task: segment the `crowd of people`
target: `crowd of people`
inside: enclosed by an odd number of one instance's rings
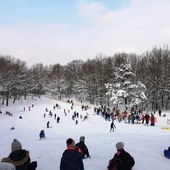
[[[60,162],[60,170],[84,170],[85,168],[84,169],[83,159],[88,158],[90,158],[90,156],[88,148],[85,143],[85,136],[81,136],[78,143],[76,144],[74,139],[70,138],[66,139],[66,144],[67,148],[66,149],[63,153]],[[29,156],[29,151],[23,149],[21,143],[17,139],[13,139],[12,143],[11,144],[11,153],[6,157],[2,158],[1,162],[0,163],[0,170],[35,170],[37,167],[37,161],[31,161],[30,154]],[[117,151],[114,155],[108,162],[107,170],[131,170],[132,168],[135,164],[135,160],[133,156],[124,149],[124,143],[122,142],[118,142],[115,146],[117,150]],[[168,149],[164,150],[164,155],[168,158],[170,158],[170,146]],[[44,133],[43,130],[39,133]]]
[[[134,108],[131,108],[129,112],[127,111],[127,107],[124,112],[120,112],[120,110],[119,109],[114,107],[112,110],[109,108],[104,107],[106,106],[102,106],[98,108],[94,108],[94,112],[98,115],[100,115],[106,120],[114,122],[114,120],[118,119],[118,122],[124,121],[125,123],[132,124],[143,124],[147,126],[149,125],[151,126],[155,126],[156,120],[157,120],[154,113],[150,112],[145,112],[145,113],[141,110],[134,110]],[[114,132],[113,126],[114,128],[114,124],[113,125],[112,123],[111,128]],[[162,115],[160,114],[161,110],[159,110],[159,116]]]
[[[78,143],[75,143],[75,140],[69,137],[66,141],[66,149],[63,153],[60,162],[60,170],[84,170],[85,168],[84,169],[83,159],[87,158],[91,158],[88,147],[85,143],[85,136],[81,136]],[[37,161],[31,161],[30,154],[29,156],[29,151],[25,149],[23,149],[21,143],[17,139],[13,139],[12,143],[11,144],[11,153],[6,157],[2,158],[1,162],[0,163],[0,170],[35,170],[37,167]],[[142,112],[134,113],[136,112],[132,111],[129,113],[125,110],[126,111],[122,113],[121,114],[119,109],[113,108],[113,110],[109,110],[108,108],[100,108],[96,109],[95,107],[95,112],[99,115],[101,115],[107,120],[111,121],[110,128],[110,132],[113,131],[113,133],[116,127],[114,123],[114,120],[118,119],[119,122],[123,120],[128,123],[134,124],[135,120],[136,122],[141,121],[142,124],[149,125],[154,126],[155,124],[155,117],[153,113],[150,114],[148,113],[143,114]],[[118,142],[115,146],[117,151],[114,155],[108,162],[107,170],[131,170],[133,166],[134,168],[135,162],[135,160],[132,155],[125,150],[124,147],[125,146],[123,142]],[[168,158],[170,158],[170,146],[169,148],[164,150],[164,155]],[[46,138],[44,129],[43,131],[42,129],[39,134],[40,139],[42,139]],[[48,121],[47,124],[47,128],[51,127],[50,125],[50,121]],[[75,116],[76,112],[74,112],[74,117]],[[59,120],[57,120],[57,123],[59,123]],[[47,109],[46,107],[46,111],[48,111]],[[79,116],[78,114],[77,119]],[[159,115],[160,117],[160,112]]]

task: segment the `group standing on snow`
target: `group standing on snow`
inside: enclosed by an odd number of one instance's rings
[[[114,132],[115,127],[114,121],[117,119],[119,123],[122,121],[129,124],[143,124],[147,126],[155,126],[155,113],[147,113],[149,112],[144,113],[140,110],[138,112],[132,109],[128,112],[126,108],[124,112],[121,113],[119,109],[114,107],[112,110],[103,106],[99,108],[94,108],[94,110],[97,114],[102,116],[106,121],[111,121],[110,126],[110,132]],[[66,144],[67,148],[63,153],[60,162],[60,170],[85,170],[83,160],[86,158],[91,158],[88,147],[85,143],[85,136],[81,136],[78,143],[75,143],[75,140],[71,138],[66,139]],[[6,170],[35,170],[37,167],[37,161],[32,161],[29,155],[29,151],[23,149],[21,143],[16,139],[14,139],[11,145],[11,152],[8,157],[4,157],[1,161],[0,166],[0,170],[3,170],[3,168]],[[117,151],[114,155],[108,162],[107,170],[131,170],[135,164],[135,160],[132,155],[125,151],[123,142],[119,142],[115,145]],[[79,116],[83,121],[88,119],[88,113],[83,117],[77,112],[75,110],[72,116],[72,120],[75,120],[75,124],[78,125],[78,120]],[[39,134],[39,139],[46,139],[45,131],[41,130]],[[170,158],[170,147],[164,150],[164,155],[168,158]],[[54,114],[54,118],[58,124],[60,121],[60,117]],[[49,113],[49,118],[53,117],[53,113],[46,108],[45,111]],[[90,107],[82,105],[82,111],[85,111]],[[53,127],[50,125],[50,121],[47,121],[46,127],[48,128]],[[55,108],[62,108],[57,103],[53,108],[55,111]],[[74,101],[71,101],[71,110],[74,106]],[[67,116],[66,110],[64,109],[65,116]],[[159,116],[161,116],[161,110],[159,110]],[[44,113],[44,118],[46,117],[46,113]]]

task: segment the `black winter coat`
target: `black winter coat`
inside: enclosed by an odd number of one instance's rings
[[[76,144],[76,148],[79,149],[77,148],[81,148],[82,152],[83,152],[83,156],[87,156],[88,158],[90,156],[89,153],[88,149],[84,142],[80,141],[80,142]]]
[[[127,152],[123,149],[119,150],[118,151],[114,156],[115,158],[119,158],[121,160],[122,164],[122,165],[121,169],[118,170],[131,170],[135,163],[135,161],[133,157]]]
[[[2,162],[8,162],[13,164],[16,168],[16,170],[27,170],[28,166],[29,168],[30,162],[29,152],[25,150],[17,150],[13,152],[7,157],[2,159]]]
[[[60,170],[84,170],[84,165],[83,163],[81,154],[75,149],[71,148],[67,148],[64,152],[61,159],[60,166]]]

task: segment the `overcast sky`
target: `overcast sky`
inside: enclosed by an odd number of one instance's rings
[[[133,52],[139,54],[152,50],[154,46],[161,47],[170,43],[170,0],[47,0],[0,0],[0,55],[10,55],[13,57],[18,58],[26,62],[28,66],[38,63],[43,63],[44,65],[48,65],[57,63],[64,65],[72,61],[81,59],[85,61],[94,58],[101,53],[107,56],[111,56],[118,52]]]

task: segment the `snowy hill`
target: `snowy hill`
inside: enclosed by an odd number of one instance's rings
[[[128,124],[121,122],[115,121],[116,128],[114,132],[110,132],[110,122],[105,120],[100,116],[95,114],[93,107],[86,111],[82,111],[80,103],[76,103],[71,111],[71,104],[69,103],[59,101],[45,97],[40,98],[34,98],[26,101],[24,100],[20,101],[7,107],[1,105],[2,114],[0,114],[0,134],[1,138],[0,143],[1,148],[0,153],[0,158],[8,156],[11,151],[11,143],[14,138],[17,138],[22,144],[23,148],[29,150],[32,161],[37,159],[38,163],[37,170],[48,170],[46,169],[54,170],[59,169],[59,167],[61,156],[66,147],[65,141],[70,137],[79,143],[79,137],[83,135],[86,137],[86,145],[88,146],[91,158],[83,160],[85,168],[85,170],[106,170],[109,159],[111,159],[116,151],[115,144],[120,141],[124,142],[125,146],[125,150],[129,152],[134,158],[136,162],[133,170],[168,170],[170,161],[163,156],[163,150],[168,148],[170,144],[170,125],[167,124],[167,119],[170,119],[170,112],[162,112],[166,113],[166,117],[159,117],[156,112],[157,120],[156,126],[146,126],[142,124]],[[75,122],[72,117],[74,111],[75,111],[84,116],[88,113],[89,115],[88,119],[84,121],[78,117],[78,125],[75,125]],[[46,135],[46,140],[39,140],[39,132],[44,128]],[[53,115],[55,114],[60,117],[60,123],[56,123]],[[62,108],[53,110],[53,107],[57,102]],[[46,108],[53,113],[52,118],[45,111]],[[12,112],[13,116],[4,115],[6,111]],[[49,120],[51,128],[46,129],[46,124]],[[65,108],[67,116],[63,113]],[[19,115],[23,117],[23,119],[19,119]],[[44,119],[44,113],[46,113],[46,117]],[[11,126],[16,129],[11,130]],[[162,127],[166,127],[168,129],[162,129]]]

